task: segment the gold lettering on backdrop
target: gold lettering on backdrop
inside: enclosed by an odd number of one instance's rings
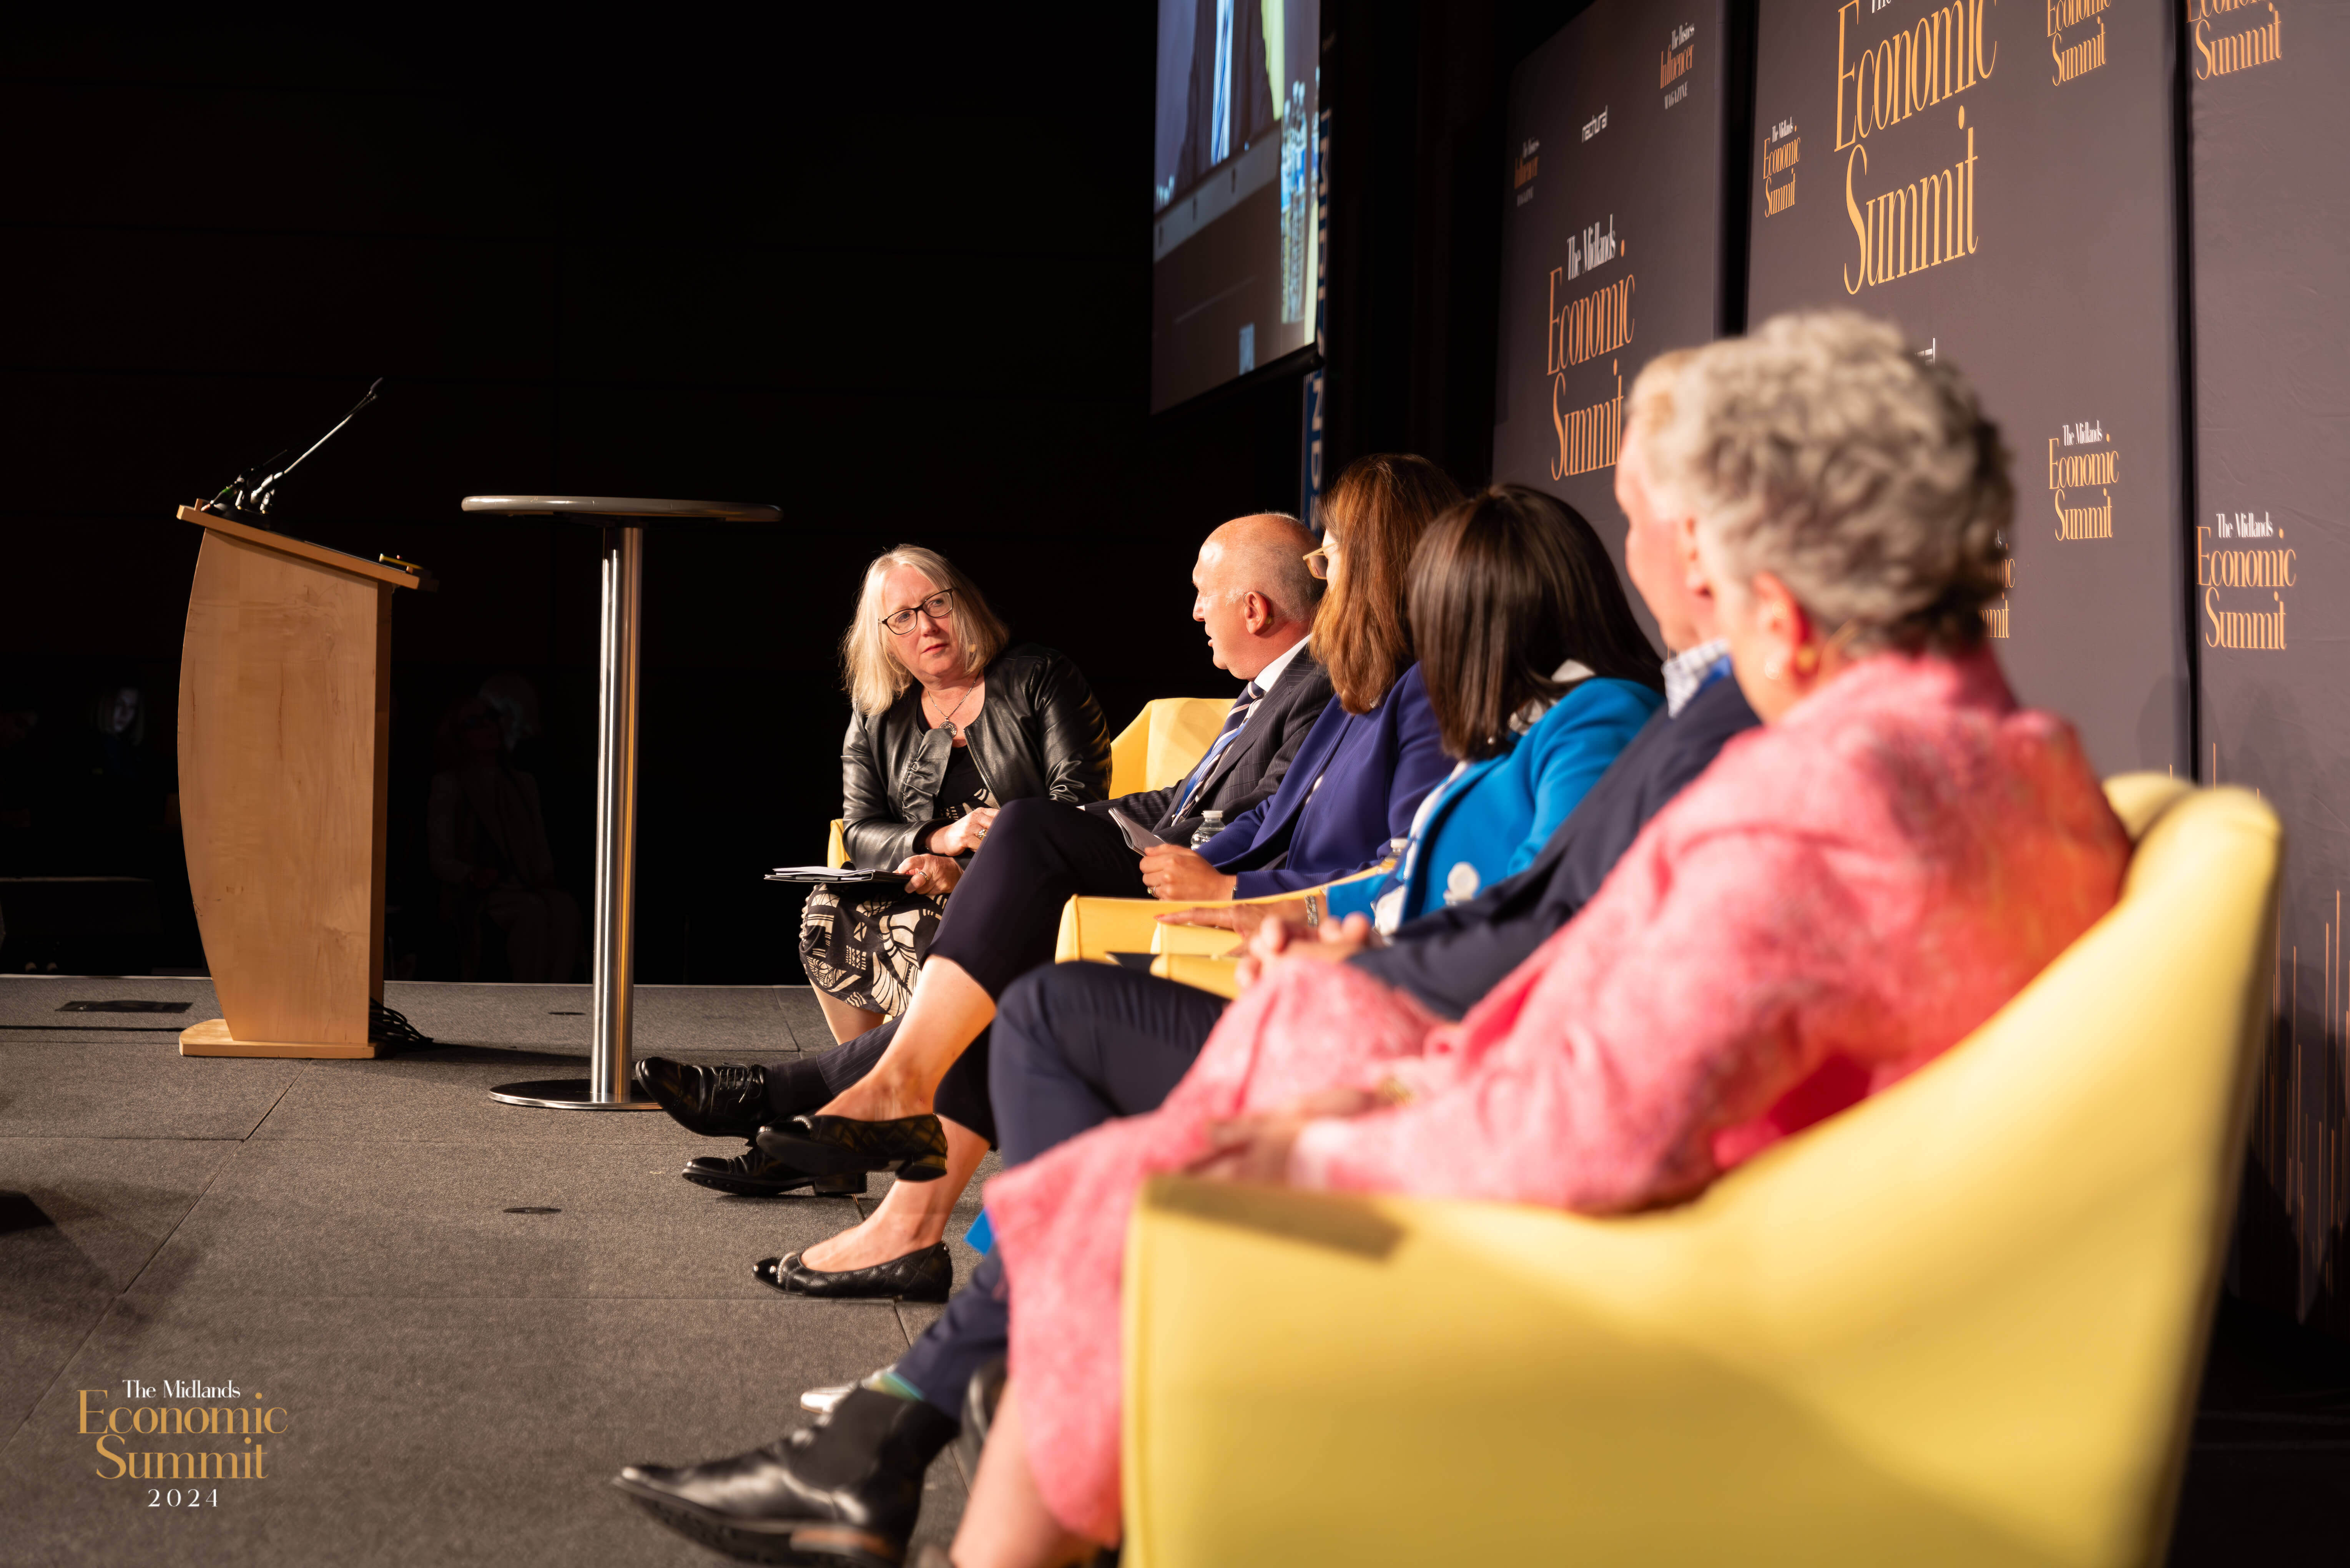
[[[1985,10],[1998,0],[1957,0],[1854,55],[1851,26],[1859,19],[1859,0],[1847,0],[1838,10],[1835,150],[1846,153],[1846,207],[1856,237],[1856,259],[1842,268],[1848,295],[1975,254],[1981,243],[1975,222],[1977,161],[1974,134],[1961,105],[1956,117],[1965,150],[1949,167],[1866,197],[1856,190],[1856,177],[1870,171],[1866,140],[1986,80],[1996,71],[1998,41],[1984,37]]]
[[[2282,538],[2282,533],[2270,523],[2266,514],[2216,513],[2215,524],[2197,527],[2197,584],[2202,590],[2201,632],[2206,647],[2233,650],[2285,651],[2287,609],[2282,590],[2299,587],[2297,551],[2282,545],[2236,549],[2213,544],[2215,533],[2219,539]],[[2232,608],[2221,590],[2254,590],[2250,609]]]
[[[1987,636],[1993,639],[2008,639],[2011,635],[2011,601],[2013,575],[2013,561],[2012,557],[2002,562],[2002,592],[1996,603],[1985,606],[1981,612]],[[2000,542],[2004,548],[2003,536]]]
[[[1778,145],[1765,148],[1762,165],[1762,186],[1766,202],[1766,216],[1773,216],[1792,207],[1795,202],[1797,171],[1795,166],[1799,161],[1800,138],[1794,135],[1792,127],[1784,127],[1788,138]],[[1783,173],[1784,180],[1774,188],[1771,181]]]
[[[1659,88],[1668,87],[1676,79],[1694,67],[1694,44],[1675,53],[1659,52]]]
[[[1610,363],[1616,389],[1612,396],[1588,407],[1569,410],[1560,407],[1567,386],[1563,373],[1554,378],[1552,410],[1559,451],[1552,464],[1551,478],[1556,480],[1607,468],[1615,463],[1620,446],[1623,392],[1619,363]]]
[[[1853,174],[1869,170],[1865,145],[1854,145],[1847,158],[1845,200],[1857,247],[1857,271],[1848,263],[1843,270],[1844,286],[1850,294],[1975,254],[1980,243],[1975,223],[1976,161],[1973,130],[1966,129],[1964,155],[1948,168],[1864,201],[1856,197]]]
[[[2207,80],[2282,59],[2281,16],[2272,0],[2187,0],[2187,13],[2192,21],[2192,42],[2197,57],[2192,64],[2195,80]],[[2262,6],[2266,18],[2246,30],[2224,36],[2214,36],[2213,29],[2233,12]]]
[[[1636,325],[1631,311],[1631,297],[1636,286],[1636,275],[1628,275],[1559,308],[1555,307],[1555,282],[1558,274],[1555,271],[1547,370],[1555,377],[1565,367],[1584,364],[1602,354],[1616,352],[1631,342]]]
[[[2048,439],[2048,484],[2056,522],[2054,534],[2058,540],[2101,540],[2114,537],[2111,488],[2119,483],[2117,448],[2108,445],[2101,451],[2083,453],[2064,452],[2059,449],[2074,443],[2076,431],[2091,427],[2069,427],[2063,437]],[[2095,488],[2095,498],[2077,498],[2084,504],[2067,504],[2076,499],[2066,493]],[[2106,440],[2099,421],[2094,440],[2101,443]]]
[[[1910,29],[1896,33],[1854,57],[1847,53],[1848,17],[1858,19],[1859,0],[1847,0],[1838,10],[1837,101],[1835,151],[1843,151],[1993,75],[1999,48],[1994,39],[1985,56],[1983,32],[1984,8],[1997,0],[1958,0],[1926,16]]]
[[[2048,45],[2056,67],[2051,85],[2062,85],[2100,67],[2106,63],[2105,13],[2109,0],[2045,0]],[[2093,16],[2096,22],[2096,31],[2088,37],[2067,46],[2063,39],[2064,29],[2082,26]]]

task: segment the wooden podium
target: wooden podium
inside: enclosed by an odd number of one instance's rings
[[[393,588],[426,587],[422,576],[326,548],[192,507],[177,515],[204,529],[183,641],[178,734],[181,804],[191,888],[208,964],[224,1018],[195,1024],[180,1036],[182,1055],[367,1058],[380,1054],[369,1037],[369,1002],[381,1002],[384,933],[390,604]]]

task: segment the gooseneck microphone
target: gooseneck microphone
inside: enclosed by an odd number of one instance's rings
[[[248,469],[213,497],[216,507],[222,495],[229,495],[228,512],[265,517],[280,483],[304,462],[341,431],[357,414],[376,400],[383,378],[378,377],[360,400],[338,421],[290,462],[255,481]],[[281,451],[257,468],[269,468],[286,454]]]

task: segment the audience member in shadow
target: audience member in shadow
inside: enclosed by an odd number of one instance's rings
[[[581,916],[570,895],[557,885],[536,780],[510,765],[498,711],[478,695],[456,705],[443,719],[435,739],[440,768],[432,781],[428,816],[428,846],[432,873],[442,886],[442,917],[459,934],[462,978],[473,981],[481,971],[484,924],[503,932],[509,978],[519,982],[568,982],[575,977],[579,944]]]

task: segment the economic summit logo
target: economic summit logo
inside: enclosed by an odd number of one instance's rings
[[[126,1378],[119,1385],[78,1390],[78,1434],[92,1442],[93,1472],[100,1480],[145,1482],[151,1507],[218,1507],[218,1483],[267,1480],[279,1460],[276,1440],[287,1431],[290,1417],[285,1407],[269,1405],[259,1392],[242,1393],[234,1381],[220,1385],[166,1379],[154,1386]]]

